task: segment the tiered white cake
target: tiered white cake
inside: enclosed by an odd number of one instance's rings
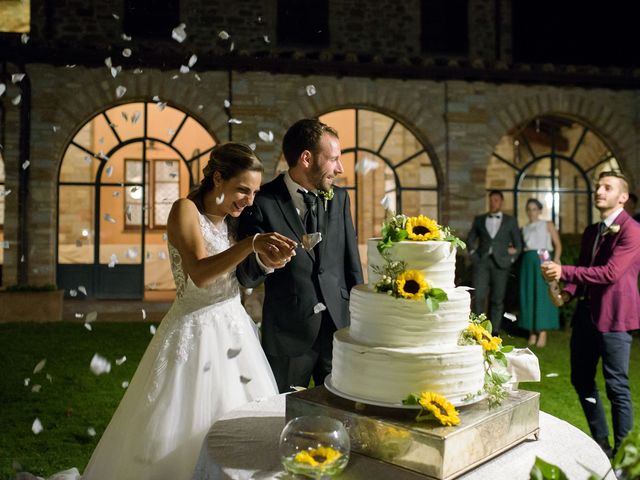
[[[331,383],[336,390],[352,397],[384,404],[400,404],[409,394],[427,391],[443,395],[454,404],[462,402],[465,398],[482,390],[484,381],[483,353],[480,345],[457,345],[460,333],[468,325],[470,310],[470,295],[465,288],[455,288],[455,251],[447,241],[403,241],[394,244],[390,251],[392,259],[405,261],[409,269],[421,271],[430,286],[443,289],[448,294],[448,301],[441,302],[437,311],[429,312],[424,301],[399,298],[374,291],[373,286],[379,278],[371,267],[385,263],[377,249],[378,239],[369,239],[368,244],[368,285],[358,285],[352,289],[350,302],[351,326],[337,331],[333,343],[333,363]]]

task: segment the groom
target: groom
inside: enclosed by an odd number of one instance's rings
[[[256,254],[248,257],[237,269],[237,277],[244,287],[254,287],[265,281],[265,297],[263,308],[262,344],[275,376],[280,392],[289,391],[292,386],[307,386],[312,376],[316,385],[322,385],[327,374],[331,372],[333,334],[336,329],[349,326],[349,295],[352,287],[363,282],[356,237],[351,217],[349,196],[346,190],[332,186],[335,177],[344,171],[340,160],[341,150],[337,131],[315,119],[302,119],[289,128],[283,139],[283,152],[289,167],[288,171],[261,187],[252,207],[245,209],[240,219],[239,235],[243,237],[262,232],[275,231],[298,241],[299,245],[293,257],[289,252],[278,252],[270,258],[264,258]],[[303,248],[304,235],[320,232],[322,240],[312,248]],[[281,261],[288,262],[284,268],[272,270]]]

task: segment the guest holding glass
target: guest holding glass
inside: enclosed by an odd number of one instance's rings
[[[520,309],[518,325],[529,332],[528,344],[543,348],[546,344],[548,330],[555,330],[559,328],[559,316],[557,307],[553,305],[548,295],[548,287],[540,271],[540,258],[538,252],[543,250],[553,255],[553,261],[559,264],[562,251],[562,246],[557,230],[552,222],[539,219],[543,209],[542,203],[534,198],[529,198],[526,204],[526,212],[530,222],[521,229],[524,243],[524,252],[522,256],[519,279]]]

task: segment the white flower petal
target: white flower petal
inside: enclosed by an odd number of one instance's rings
[[[189,72],[190,71],[189,67],[185,65],[181,65],[179,71],[181,72],[179,73],[185,74]]]
[[[23,170],[25,170],[30,167],[30,162],[29,160],[25,160],[22,164],[21,166]]]
[[[184,23],[180,23],[179,25],[172,30],[172,38],[178,42],[181,43],[186,39],[187,35],[185,29],[186,29],[186,25]]]
[[[167,241],[168,239],[168,235],[166,232],[162,234],[162,239],[163,241]]]
[[[93,427],[88,427],[87,432],[88,435],[92,437],[94,437],[96,435],[96,431],[95,430]]]
[[[211,362],[209,361],[208,361],[204,364],[203,369],[203,371],[206,372],[210,370],[211,366]]]
[[[34,434],[37,435],[43,431],[43,427],[39,419],[40,418],[36,418],[33,423],[31,428]]]
[[[121,365],[125,362],[126,362],[127,358],[126,356],[122,356],[121,358],[115,360],[116,365],[120,366]]]
[[[188,65],[189,67],[193,67],[197,61],[198,59],[197,55],[193,54],[192,54],[188,61]]]
[[[391,202],[391,198],[387,195],[386,195],[382,198],[381,203],[381,204],[385,210],[390,210]]]
[[[248,384],[252,379],[249,377],[248,377],[241,375],[240,378],[241,383],[246,384]]]
[[[131,57],[132,53],[132,50],[129,48],[124,48],[122,52],[122,56],[127,58]]]
[[[24,386],[28,386],[30,382],[31,379],[28,377],[24,379]]]
[[[545,375],[546,377],[551,378],[559,377],[559,374],[554,372],[550,373],[549,373]]]
[[[24,33],[22,33],[21,38],[21,43],[23,44],[27,44],[30,38],[28,34]]]
[[[105,213],[103,217],[105,221],[107,221],[111,223],[117,223],[116,219],[112,217],[109,213]]]
[[[86,328],[88,331],[92,331],[92,326],[90,324],[86,323],[84,323],[85,330]]]
[[[265,35],[264,34],[263,39],[266,44],[270,44],[270,41],[268,35]]]
[[[142,318],[144,320],[145,320],[147,316],[146,311],[144,308],[142,310],[141,308]]]
[[[108,166],[105,171],[107,177],[111,177],[113,173],[113,166]]]
[[[378,162],[374,160],[367,157],[364,157],[358,161],[355,167],[355,171],[363,175],[367,175],[371,171],[377,169],[379,166]]]
[[[591,397],[587,397],[586,396],[585,401],[590,403],[595,404],[597,403],[597,400],[595,398]]]
[[[258,135],[261,140],[265,142],[269,143],[273,142],[274,136],[273,132],[270,130],[267,132],[263,131],[259,131]]]
[[[118,15],[114,13],[112,13],[112,17],[116,20],[119,20],[120,19],[119,15]]]
[[[75,313],[74,315],[76,319],[80,319],[84,317],[84,314],[80,312]]]
[[[316,88],[313,84],[310,84],[305,87],[306,92],[308,96],[312,96],[316,94],[317,93]]]
[[[111,364],[108,360],[97,353],[95,353],[91,360],[90,365],[90,371],[96,375],[98,375],[111,372]]]
[[[315,305],[313,310],[315,315],[316,314],[319,313],[328,309],[327,308],[323,303],[320,302]]]
[[[15,106],[19,105],[21,101],[21,95],[19,94],[11,100],[11,103]]]
[[[76,289],[73,289],[69,290],[69,295],[72,297],[76,297],[78,292],[77,291]]]
[[[159,251],[157,255],[160,260],[166,260],[167,257],[165,252],[163,251]]]
[[[224,107],[228,109],[229,107],[230,109],[231,103],[228,99],[227,99],[225,99],[223,103]]]
[[[127,381],[123,381],[121,385],[123,389],[124,389],[128,388],[129,384],[129,382]]]
[[[79,286],[78,287],[78,291],[82,293],[86,296],[87,296],[87,292],[85,287],[81,285]]]
[[[47,361],[46,358],[44,358],[38,362],[34,368],[33,373],[34,374],[39,373],[45,366]]]
[[[236,44],[232,41],[230,45],[229,51],[231,52],[234,51],[235,45]]]
[[[201,78],[198,73],[194,73],[194,77],[199,83],[201,80]]]
[[[124,32],[122,35],[121,33],[121,38],[126,41],[131,41],[132,37],[127,35]]]
[[[3,95],[6,90],[6,85],[4,83],[0,83],[0,98]]]
[[[143,69],[139,68],[137,68],[133,70],[133,74],[137,74],[135,75],[141,74],[143,73]]]
[[[238,119],[234,118],[230,118],[228,121],[229,124],[242,124],[242,121]]]
[[[52,383],[53,378],[48,372],[45,376],[47,380],[51,383]]]
[[[241,348],[229,348],[227,351],[227,356],[229,359],[234,358],[240,354],[241,350]]]
[[[514,314],[507,312],[506,311],[503,315],[504,317],[513,322],[516,322],[517,320],[516,314],[515,316]]]
[[[31,392],[35,393],[39,393],[42,387],[40,384],[34,384],[31,389]]]
[[[104,64],[109,68],[113,67],[111,57],[107,57],[106,59],[105,57]]]
[[[150,325],[150,331],[151,335],[155,335],[156,331],[156,327],[154,325]]]
[[[230,36],[225,30],[223,30],[218,33],[218,37],[223,40],[227,40],[231,37]]]
[[[217,205],[219,205],[223,203],[225,196],[223,192],[221,195],[215,198],[215,201]]]
[[[26,75],[25,73],[19,73],[15,74],[12,74],[11,77],[11,82],[15,84],[23,80]]]
[[[117,87],[116,92],[116,97],[118,98],[122,98],[125,94],[127,90],[124,86],[121,85]]]

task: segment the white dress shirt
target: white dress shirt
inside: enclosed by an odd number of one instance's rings
[[[497,233],[501,225],[502,219],[502,212],[498,212],[494,214],[488,213],[485,222],[485,226],[491,238],[493,239]]]

